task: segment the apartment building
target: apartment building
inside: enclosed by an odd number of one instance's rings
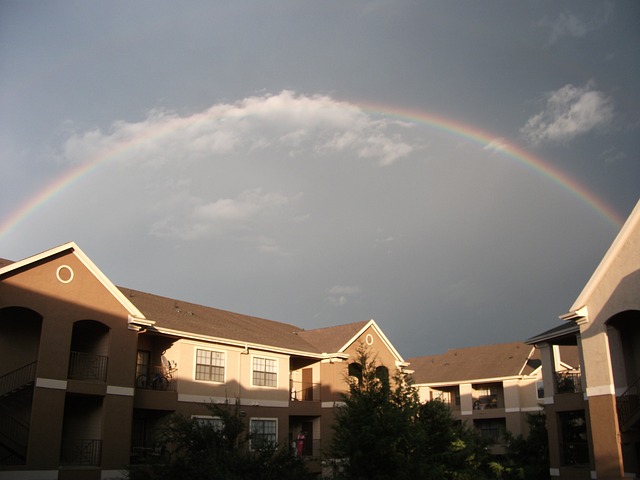
[[[545,406],[550,447],[551,477],[563,479],[615,479],[640,477],[640,206],[639,202],[580,294],[567,313],[561,316],[565,323],[526,341],[540,350],[544,375]],[[569,379],[558,373],[558,347],[571,344],[579,351],[580,365]]]
[[[366,345],[388,369],[403,369],[408,365],[373,320],[314,330],[304,330],[296,326],[207,307],[126,288],[116,287],[74,243],[68,243],[17,262],[0,261],[0,479],[97,479],[118,478],[126,465],[148,461],[158,454],[153,434],[160,421],[175,412],[213,422],[207,403],[239,402],[241,414],[255,438],[289,445],[301,430],[307,433],[301,453],[311,459],[319,458],[322,446],[329,443],[334,414],[348,388],[346,378],[359,345]]]
[[[543,393],[541,361],[536,349],[522,342],[504,343],[449,350],[445,354],[412,358],[408,360],[414,373],[413,377],[422,401],[440,399],[451,407],[454,417],[473,426],[491,442],[493,454],[504,454],[504,430],[516,435],[527,434],[526,415],[543,411]],[[571,371],[577,362],[577,357],[567,350],[565,361],[558,366],[565,371]]]

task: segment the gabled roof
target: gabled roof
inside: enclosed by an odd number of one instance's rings
[[[344,352],[359,339],[366,330],[370,328],[374,330],[395,359],[397,365],[400,364],[405,365],[405,361],[373,319],[366,321],[358,322],[350,324],[305,331],[300,334],[303,338],[315,345],[324,353],[340,353]]]
[[[70,253],[77,257],[84,265],[103,285],[128,312],[130,321],[134,320],[142,324],[148,325],[148,323],[142,314],[132,303],[128,301],[116,287],[74,242],[70,242],[15,262],[10,262],[3,266],[0,264],[0,279],[7,275],[24,269],[28,269],[59,254]]]
[[[458,349],[452,349],[441,355],[426,356],[407,359],[415,373],[413,377],[416,384],[438,384],[467,382],[514,377],[531,374],[541,365],[538,354],[533,347],[521,342],[479,346]]]
[[[115,286],[82,251],[73,241],[16,262],[0,259],[0,278],[30,268],[59,254],[71,253],[76,256],[126,309],[129,313],[129,327],[135,329],[146,329],[177,337],[197,339],[281,352],[319,358],[323,358],[326,353],[331,354],[340,353],[347,347],[369,326],[374,326],[384,341],[388,342],[373,320],[315,330],[306,332],[299,327],[289,324],[236,313],[156,295],[128,288]],[[396,351],[389,343],[391,350]]]
[[[640,226],[640,200],[639,200],[617,236],[585,286],[571,307],[568,313],[559,317],[565,320],[574,320],[577,318],[585,316],[587,312],[584,308],[589,299],[612,265],[631,236]]]
[[[298,334],[304,339],[315,346],[319,351],[329,353],[335,353],[342,352],[348,346],[347,342],[356,337],[369,322],[363,321],[349,324],[303,331]]]

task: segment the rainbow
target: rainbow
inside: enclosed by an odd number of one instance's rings
[[[423,111],[358,102],[353,103],[347,105],[359,107],[365,113],[424,125],[435,130],[478,144],[484,149],[492,149],[546,178],[577,197],[604,218],[618,230],[623,223],[624,218],[599,197],[564,172],[521,148],[477,127],[465,124],[455,120]],[[192,116],[189,120],[177,119],[144,134],[138,135],[117,144],[113,147],[97,154],[89,161],[71,169],[47,185],[26,201],[0,223],[0,241],[28,216],[62,191],[78,182],[84,177],[112,159],[146,142],[151,142],[167,133],[193,124],[206,117],[207,113]]]

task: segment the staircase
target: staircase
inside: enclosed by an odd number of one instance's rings
[[[18,465],[26,463],[26,459],[29,431],[29,422],[36,372],[36,362],[33,362],[0,377],[0,465]]]
[[[616,399],[617,405],[618,420],[621,431],[627,431],[631,429],[637,428],[640,421],[640,378],[638,378],[625,392]]]

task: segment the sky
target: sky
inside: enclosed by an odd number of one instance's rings
[[[0,190],[0,257],[19,260],[73,240],[116,285],[313,329],[374,318],[404,358],[443,353],[446,349],[523,340],[559,325],[640,197],[640,3],[633,1],[322,1],[48,1],[0,0],[0,152],[3,186]]]

